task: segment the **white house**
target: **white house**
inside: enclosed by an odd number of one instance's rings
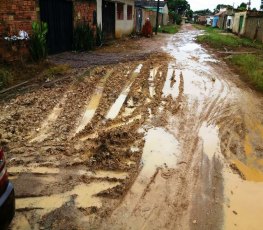
[[[97,0],[97,20],[98,24],[102,26],[102,30],[104,33],[106,39],[115,38],[120,38],[125,35],[131,34],[134,28],[134,0]]]

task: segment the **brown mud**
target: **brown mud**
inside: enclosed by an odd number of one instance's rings
[[[83,66],[81,78],[70,77],[67,81],[34,91],[29,91],[0,103],[0,131],[2,135],[1,142],[6,150],[10,179],[15,184],[17,211],[10,229],[110,229],[141,229],[261,229],[262,224],[260,216],[263,210],[261,195],[263,191],[263,120],[263,102],[262,95],[249,89],[225,64],[195,42],[195,38],[200,32],[185,24],[180,32],[172,36],[164,36],[157,40],[138,40],[134,42],[138,47],[126,41],[118,43],[97,52],[98,56],[114,56],[123,49],[129,54],[138,53],[134,58],[115,64],[90,67],[82,58],[89,58],[87,54],[78,54],[56,56],[57,60],[67,57],[70,62]],[[139,52],[145,41],[149,41],[149,49]],[[148,58],[137,57],[146,53]]]

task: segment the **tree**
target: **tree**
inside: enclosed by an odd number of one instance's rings
[[[203,16],[210,15],[212,14],[212,11],[208,9],[206,9],[202,10],[194,11],[194,15],[195,14]]]
[[[225,8],[230,9],[234,8],[230,5],[222,4],[218,4],[214,10],[214,13],[217,13],[221,10],[219,9]]]
[[[241,5],[237,7],[239,8],[236,9],[244,11],[247,9],[247,4],[243,2],[244,3],[239,4]]]
[[[173,18],[173,22],[179,24],[181,23],[181,17],[184,16],[190,17],[192,14],[192,12],[190,8],[190,4],[185,0],[168,0],[169,15]]]

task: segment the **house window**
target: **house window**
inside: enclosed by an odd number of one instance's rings
[[[124,18],[124,10],[123,9],[124,5],[120,3],[117,3],[117,20],[123,20]]]
[[[132,6],[131,5],[127,5],[127,20],[132,20]]]

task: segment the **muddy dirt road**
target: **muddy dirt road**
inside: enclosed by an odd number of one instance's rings
[[[195,38],[200,32],[187,25],[176,35],[163,37],[163,52],[152,52],[146,60],[131,60],[120,64],[90,67],[84,76],[70,79],[54,86],[23,94],[0,104],[0,129],[3,134],[2,141],[6,147],[10,178],[15,185],[17,210],[11,229],[245,229],[262,229],[263,206],[263,97],[246,86],[225,64],[195,42]]]

